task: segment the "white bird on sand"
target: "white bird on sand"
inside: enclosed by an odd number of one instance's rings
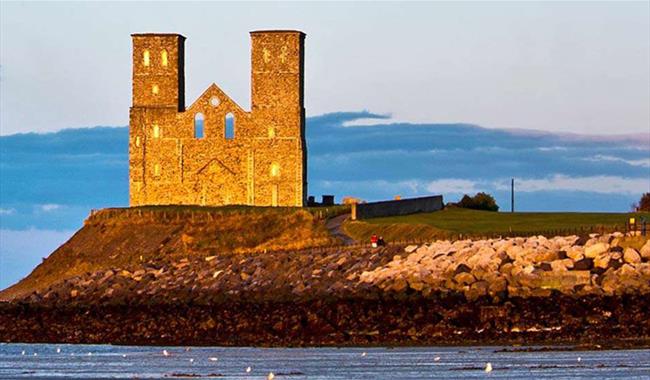
[[[39,355],[35,352],[34,354],[33,352],[33,356],[37,356]]]
[[[191,363],[195,362],[194,361],[194,358],[190,358],[189,361]]]
[[[487,364],[486,362],[485,372],[489,372],[488,373],[492,371],[493,370],[492,366],[490,362],[488,362]]]
[[[434,358],[434,361],[439,361],[440,359],[440,357],[438,356]]]
[[[169,353],[166,349],[161,352],[164,354],[162,355],[166,357],[171,355]]]
[[[250,373],[252,369],[249,365],[246,369],[246,373]]]
[[[56,351],[57,353],[61,353],[61,348],[57,348]]]
[[[125,357],[128,355],[124,354],[122,356],[123,358],[127,358]]]
[[[87,356],[88,354],[88,356],[92,356],[92,352],[88,352]]]
[[[578,357],[577,360],[579,362],[581,362],[581,357]]]
[[[364,352],[360,355],[363,357],[365,357],[367,354],[368,353]]]
[[[273,380],[275,377],[276,376],[272,373],[274,372],[270,372],[267,377],[267,380]]]
[[[216,357],[210,357],[209,360],[212,361],[218,361],[218,358]]]
[[[24,349],[21,353],[22,356],[23,354],[23,357],[26,353],[26,352]]]

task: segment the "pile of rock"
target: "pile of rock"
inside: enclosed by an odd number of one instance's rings
[[[427,245],[405,247],[405,255],[397,255],[386,265],[362,273],[359,279],[360,283],[377,286],[388,292],[405,292],[409,289],[427,295],[433,292],[462,292],[470,301],[485,295],[500,299],[511,297],[549,296],[554,291],[576,296],[593,295],[609,295],[629,293],[644,294],[650,293],[650,240],[639,251],[629,247],[625,248],[623,233],[614,233],[605,235],[592,234],[589,239],[582,239],[577,236],[547,238],[543,236],[483,240],[437,241]]]

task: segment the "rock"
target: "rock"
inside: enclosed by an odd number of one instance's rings
[[[584,250],[584,256],[588,258],[595,258],[600,255],[604,253],[609,249],[609,244],[605,243],[600,242],[602,243],[597,243],[586,247]]]
[[[471,268],[465,264],[461,263],[456,268],[454,272],[455,275],[462,273],[467,273],[471,272]]]
[[[73,298],[77,297],[79,295],[79,291],[76,289],[72,289],[70,293],[70,297]]]
[[[482,296],[486,295],[488,291],[489,285],[486,281],[477,281],[472,284],[468,290],[464,292],[465,295],[468,300],[475,300]]]
[[[649,239],[639,251],[640,255],[644,260],[649,261],[650,261],[650,241]]]
[[[403,250],[407,253],[411,253],[415,252],[418,248],[418,246],[416,245],[409,245]]]
[[[611,255],[607,252],[603,252],[605,253],[600,253],[596,258],[595,256],[593,263],[594,263],[594,267],[599,268],[606,269],[610,266],[609,265],[611,259]]]
[[[640,263],[641,261],[641,257],[634,248],[628,248],[624,250],[623,258],[626,263]]]
[[[552,271],[557,272],[561,272],[566,271],[574,267],[574,263],[573,260],[566,258],[568,259],[557,260],[553,261],[550,263]]]
[[[470,273],[466,272],[463,272],[459,273],[454,276],[454,280],[459,284],[464,285],[469,285],[475,282],[476,280],[474,276]]]
[[[386,288],[386,290],[390,290],[391,289],[397,292],[400,292],[404,290],[408,285],[406,280],[402,278],[396,278],[391,287]]]

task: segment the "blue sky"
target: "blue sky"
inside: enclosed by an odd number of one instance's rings
[[[0,289],[18,280],[79,228],[91,208],[128,205],[127,123],[130,101],[130,32],[178,32],[187,36],[186,69],[188,105],[214,81],[246,110],[250,99],[249,30],[272,28],[300,29],[306,32],[306,97],[310,194],[353,195],[369,200],[442,193],[447,201],[455,201],[464,193],[487,191],[495,195],[502,209],[509,209],[509,179],[516,178],[518,210],[627,211],[642,192],[650,190],[650,6],[648,2],[624,3],[261,3],[0,3]]]
[[[299,29],[306,32],[306,108],[308,115],[363,109],[382,114],[390,113],[395,121],[423,123],[470,123],[492,128],[518,128],[585,133],[647,133],[650,123],[650,32],[650,2],[448,2],[310,3],[110,2],[0,2],[0,134],[102,125],[127,125],[130,100],[131,32],[176,32],[186,35],[186,69],[187,105],[191,103],[214,81],[246,110],[250,103],[250,50],[249,31],[259,29]]]

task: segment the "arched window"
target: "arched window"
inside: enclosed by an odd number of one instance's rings
[[[154,124],[153,127],[153,137],[157,139],[158,137],[159,139],[161,134],[160,131],[160,127],[158,125]]]
[[[204,136],[204,115],[201,113],[197,113],[196,115],[195,113],[194,124],[194,137],[197,138],[203,138]]]
[[[235,135],[235,119],[233,114],[232,113],[228,113],[225,117],[225,138],[228,139],[234,139]]]
[[[271,138],[275,138],[276,136],[274,127],[269,127],[268,130],[268,137]]]
[[[272,163],[270,170],[270,175],[273,177],[278,177],[280,173],[280,167],[278,163]]]
[[[143,53],[143,65],[146,66],[150,66],[150,54],[149,50],[144,50]]]
[[[155,164],[154,167],[154,176],[159,177],[161,173],[161,168],[159,164]]]
[[[161,55],[161,62],[164,67],[168,66],[168,54],[166,50],[162,50]]]
[[[159,86],[157,85],[153,85],[152,88],[152,94],[157,95],[159,92]]]

